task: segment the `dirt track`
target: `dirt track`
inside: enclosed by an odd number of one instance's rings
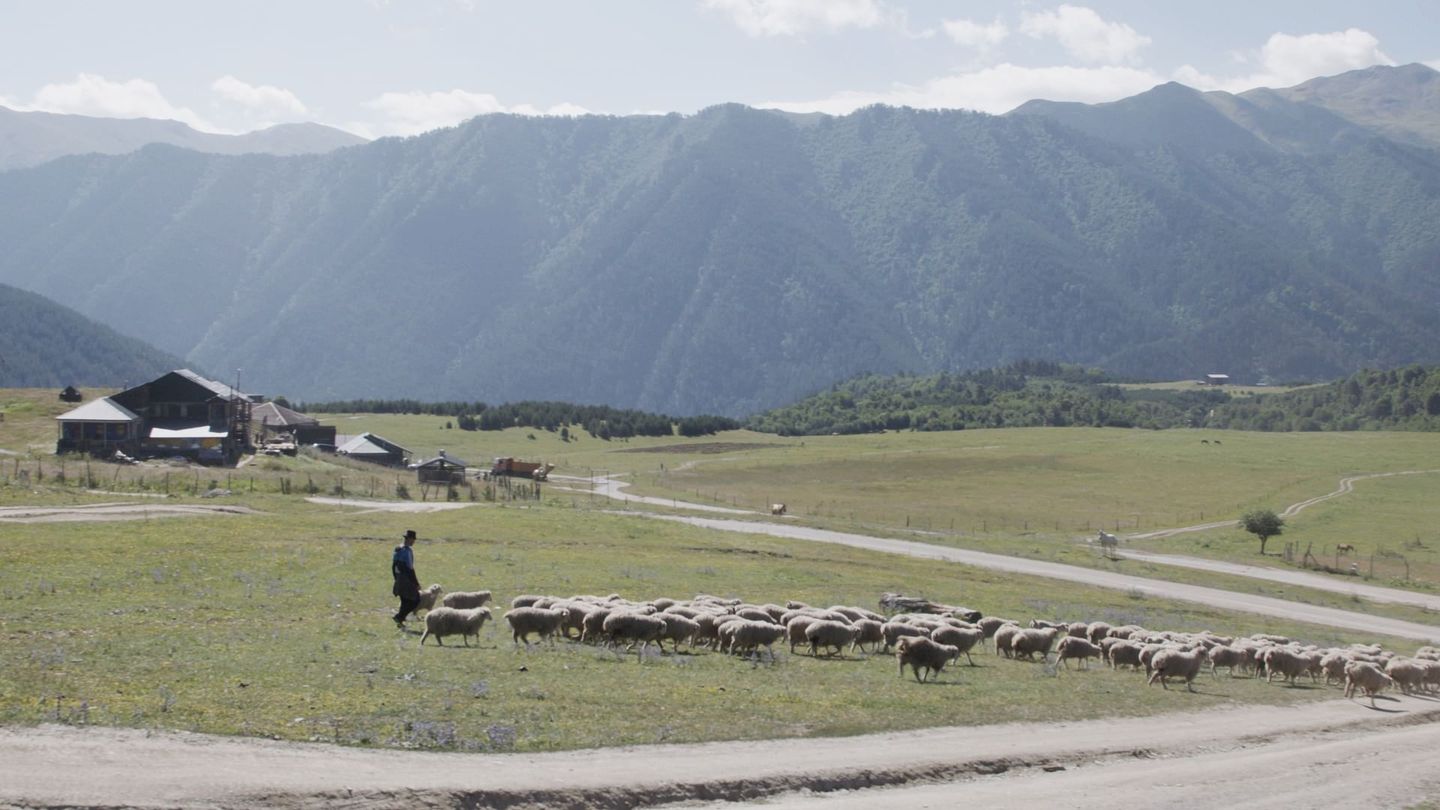
[[[1117,799],[1110,786],[1127,786],[1130,806],[1155,806],[1160,795],[1197,796],[1220,775],[1239,765],[1254,793],[1239,784],[1227,788],[1229,797],[1249,796],[1244,802],[1202,800],[1198,806],[1337,806],[1337,788],[1348,806],[1402,806],[1440,785],[1440,703],[1425,699],[1380,700],[1381,712],[1343,699],[1294,707],[1229,707],[1151,718],[950,728],[858,737],[620,748],[532,755],[478,755],[383,751],[128,730],[64,727],[0,731],[0,803],[30,806],[183,807],[404,807],[563,806],[573,808],[620,808],[679,802],[774,798],[781,805],[813,806],[811,791],[855,791],[834,795],[840,807],[902,806],[906,794],[926,796],[931,807],[950,807],[992,794],[1001,807],[1018,797],[1069,796],[1060,786],[1077,782],[1086,791],[1063,806],[1096,806]],[[1203,706],[1208,697],[1176,692],[1176,706]],[[1315,775],[1330,766],[1346,772],[1317,788]],[[1357,770],[1344,764],[1354,757],[1369,764]],[[883,786],[910,786],[897,791],[872,790]],[[1144,786],[1158,786],[1154,802]]]
[[[260,514],[256,510],[236,505],[178,504],[142,503],[125,502],[51,507],[36,506],[0,507],[0,523],[32,523],[148,520],[153,518],[224,514],[231,515]]]

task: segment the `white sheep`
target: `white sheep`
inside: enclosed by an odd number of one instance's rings
[[[460,609],[441,606],[429,611],[425,617],[426,629],[419,640],[422,647],[428,637],[435,637],[438,645],[443,646],[443,637],[450,635],[461,635],[466,647],[469,646],[468,637],[474,635],[478,639],[480,631],[491,616],[491,612],[488,608],[482,607],[467,609]]]
[[[1422,690],[1426,674],[1426,670],[1419,662],[1412,659],[1394,658],[1385,665],[1385,672],[1393,682],[1405,694],[1412,694],[1416,691]]]
[[[865,645],[871,645],[872,652],[878,649],[885,641],[883,622],[863,618],[855,621],[854,626],[857,633],[855,646],[863,650]]]
[[[619,611],[610,614],[603,622],[602,628],[610,643],[618,647],[623,641],[628,643],[627,650],[636,648],[638,643],[637,656],[641,655],[652,641],[658,644],[666,629],[666,620],[660,616],[643,614],[629,611]]]
[[[480,590],[467,592],[461,591],[446,593],[440,601],[442,606],[460,609],[467,609],[484,606],[492,600],[492,592],[488,590]]]
[[[568,619],[569,613],[568,609],[562,608],[553,609],[529,607],[520,607],[507,612],[504,617],[511,628],[514,641],[517,647],[523,642],[528,645],[528,635],[534,633],[553,644],[555,635]]]
[[[1236,669],[1245,667],[1249,662],[1249,657],[1245,650],[1235,647],[1221,645],[1209,648],[1207,655],[1212,676],[1218,677],[1217,668],[1224,667],[1228,669],[1232,678]]]
[[[1142,650],[1142,646],[1125,639],[1112,637],[1102,642],[1102,650],[1108,654],[1108,661],[1111,667],[1118,670],[1122,666],[1129,666],[1133,669],[1139,669],[1142,665],[1140,657]]]
[[[899,638],[896,645],[896,654],[901,678],[907,665],[911,667],[917,682],[923,683],[932,672],[937,680],[947,662],[960,656],[960,651],[954,646],[940,644],[923,635]],[[923,669],[926,674],[925,678],[920,674]]]
[[[969,652],[983,641],[983,632],[979,627],[967,628],[949,626],[939,628],[931,632],[931,639],[939,643],[956,647],[960,653],[965,655],[970,666],[975,666]]]
[[[980,619],[976,622],[977,626],[981,629],[987,639],[992,638],[1001,627],[1008,625],[1019,625],[1014,620],[1006,619],[999,617],[991,616]]]
[[[1011,646],[1013,638],[1021,632],[1022,628],[1018,624],[1011,623],[1002,625],[992,633],[997,654],[1002,654],[1008,658],[1013,657]]]
[[[833,654],[841,654],[845,646],[854,646],[859,633],[853,625],[832,621],[821,620],[808,624],[804,634],[809,643],[812,657],[818,656],[818,649],[823,645]]]
[[[664,640],[670,640],[677,655],[680,642],[689,642],[693,648],[695,638],[699,632],[699,624],[694,620],[684,616],[668,613],[655,616],[664,621],[665,629],[657,641],[662,651]]]
[[[1163,688],[1168,690],[1168,679],[1174,677],[1184,677],[1188,691],[1194,692],[1193,682],[1207,656],[1202,648],[1190,650],[1176,648],[1167,648],[1158,652],[1152,661],[1153,671],[1148,681],[1151,686],[1158,678]]]
[[[733,653],[737,654],[754,652],[758,657],[758,648],[762,646],[766,648],[772,661],[774,660],[773,644],[786,636],[787,628],[777,624],[738,618],[719,627],[723,647]]]
[[[1082,668],[1087,668],[1087,659],[1093,657],[1099,658],[1101,654],[1101,648],[1082,637],[1071,635],[1060,639],[1057,649],[1057,664],[1064,664],[1068,669],[1068,659],[1079,659]]]
[[[885,646],[888,649],[896,646],[898,640],[904,637],[928,637],[929,633],[925,628],[901,622],[890,621],[882,625],[882,632],[884,636]]]
[[[1258,656],[1258,662],[1265,667],[1267,683],[1272,682],[1274,675],[1280,674],[1285,681],[1294,686],[1296,677],[1311,672],[1312,661],[1307,654],[1285,647],[1273,646],[1263,649]]]
[[[1352,699],[1357,690],[1362,690],[1370,697],[1371,707],[1375,707],[1375,695],[1392,684],[1392,679],[1372,663],[1361,661],[1353,661],[1345,667],[1346,682],[1344,694],[1347,699]]]
[[[1010,643],[1010,648],[1014,658],[1018,659],[1022,657],[1032,661],[1035,653],[1040,653],[1043,661],[1047,656],[1056,639],[1066,629],[1062,626],[1039,629],[1023,629],[1014,634]]]
[[[438,600],[444,592],[442,586],[438,584],[433,584],[428,588],[419,592],[419,601],[414,612],[418,613],[420,610],[428,611],[434,609]]]

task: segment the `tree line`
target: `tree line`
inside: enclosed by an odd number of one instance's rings
[[[356,399],[302,404],[296,409],[309,413],[363,413],[428,415],[451,417],[461,430],[501,430],[513,427],[524,427],[559,432],[568,437],[573,429],[578,429],[603,440],[641,436],[660,437],[678,434],[689,437],[711,435],[719,431],[739,429],[740,422],[723,416],[701,415],[677,418],[638,410],[550,401],[525,401],[492,405],[477,401],[425,402],[413,399]]]

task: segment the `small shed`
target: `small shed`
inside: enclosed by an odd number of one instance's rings
[[[377,435],[367,432],[351,438],[336,448],[337,454],[364,461],[389,466],[404,466],[410,456],[409,450]]]
[[[1230,383],[1230,378],[1228,374],[1218,373],[1210,373],[1206,375],[1206,382],[1210,385],[1224,385]]]
[[[456,485],[464,483],[465,477],[466,463],[459,459],[447,456],[446,452],[442,449],[435,458],[422,462],[415,466],[419,483],[423,485]]]

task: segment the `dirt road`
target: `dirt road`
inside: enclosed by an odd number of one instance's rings
[[[467,508],[476,504],[465,502],[453,502],[443,501],[429,502],[368,500],[315,496],[306,498],[307,502],[323,505],[329,505],[356,508],[362,510],[359,514],[378,512],[420,513],[444,511]]]
[[[107,503],[52,507],[40,506],[0,507],[0,523],[36,523],[147,520],[154,518],[225,514],[230,515],[261,514],[250,507],[231,505],[139,503],[128,502],[124,503]]]
[[[618,748],[544,754],[448,754],[371,750],[142,731],[56,726],[0,732],[0,805],[140,807],[405,807],[562,806],[573,808],[621,808],[680,802],[776,798],[780,806],[819,806],[808,792],[853,791],[834,795],[839,807],[900,807],[889,798],[920,794],[934,807],[972,804],[978,795],[995,795],[998,807],[1023,795],[1028,803],[1042,795],[1067,796],[1063,784],[1078,784],[1087,802],[1065,800],[1064,806],[1098,806],[1112,786],[1125,786],[1128,807],[1157,806],[1161,795],[1197,796],[1207,783],[1235,767],[1248,781],[1225,789],[1246,802],[1200,800],[1198,806],[1335,806],[1339,789],[1347,806],[1400,806],[1440,784],[1440,705],[1426,699],[1381,700],[1382,712],[1344,699],[1292,707],[1218,707],[1161,717],[949,728],[856,737]],[[1205,696],[1175,692],[1176,707],[1205,705]],[[1331,765],[1349,775],[1332,775],[1328,791],[1313,784]],[[1294,796],[1321,797],[1316,802],[1278,800]],[[884,786],[913,786],[897,791],[873,790]],[[1369,767],[1346,767],[1352,758]]]

